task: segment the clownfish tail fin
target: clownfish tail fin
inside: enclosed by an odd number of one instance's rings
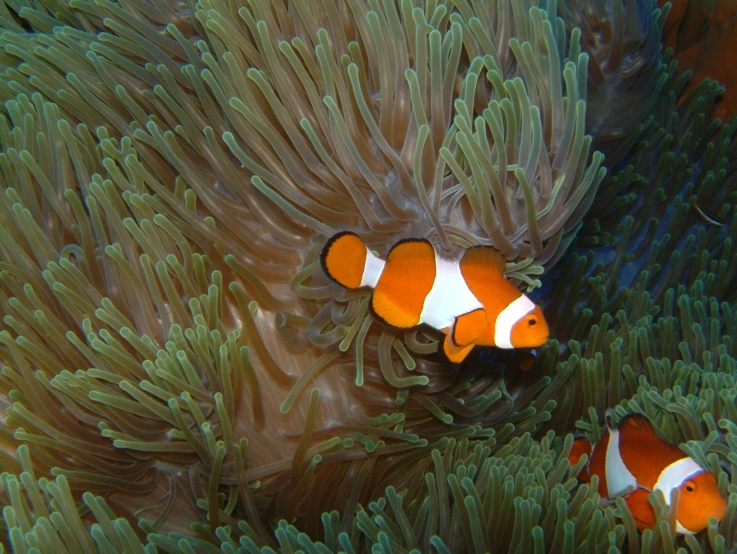
[[[582,436],[578,436],[574,440],[571,450],[568,456],[568,459],[571,466],[575,466],[584,454],[588,456],[590,461],[590,459],[593,452],[593,447],[589,440]],[[588,469],[585,465],[581,470],[578,477],[581,481],[589,481]]]
[[[320,260],[323,270],[330,279],[342,286],[351,289],[358,288],[366,285],[374,287],[383,269],[384,263],[371,253],[361,238],[353,232],[345,231],[335,235],[328,240],[322,251]]]
[[[329,278],[342,286],[352,289],[360,287],[368,250],[361,238],[354,233],[346,231],[335,235],[328,240],[322,251],[320,259],[322,268]]]

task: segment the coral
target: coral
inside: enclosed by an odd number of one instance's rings
[[[737,391],[735,298],[734,122],[720,127],[708,117],[721,88],[709,80],[682,96],[686,78],[674,76],[674,64],[657,56],[663,14],[644,1],[623,25],[634,38],[612,48],[592,40],[588,29],[619,29],[622,10],[613,2],[598,27],[574,5],[530,2],[395,2],[196,2],[51,0],[44,2],[0,2],[0,96],[5,104],[0,122],[0,303],[4,317],[0,329],[2,431],[0,494],[8,547],[16,551],[184,552],[361,551],[573,551],[585,543],[599,550],[725,552],[737,545]],[[465,367],[448,366],[436,352],[438,336],[424,329],[399,333],[372,321],[365,293],[340,291],[315,270],[324,237],[343,227],[357,230],[380,251],[402,236],[427,236],[451,253],[471,244],[493,244],[509,256],[508,275],[531,289],[539,285],[554,336],[530,371],[520,372],[521,354],[479,351]],[[698,537],[675,538],[667,507],[655,496],[659,525],[639,535],[624,504],[600,506],[596,488],[578,484],[566,458],[574,428],[596,439],[605,408],[646,413],[670,441],[680,443],[716,475],[729,503],[728,517]],[[601,134],[616,165],[606,179],[589,132]],[[730,221],[723,227],[708,226],[690,206],[695,200]],[[637,117],[623,117],[619,98],[639,98]],[[613,107],[603,118],[587,119],[587,103]],[[622,64],[613,53],[626,45],[634,53]]]

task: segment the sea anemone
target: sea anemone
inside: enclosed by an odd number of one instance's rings
[[[582,49],[589,54],[587,104],[587,130],[594,138],[594,148],[606,153],[606,166],[613,167],[626,155],[645,127],[659,98],[669,73],[674,70],[661,56],[661,37],[664,24],[670,5],[661,10],[654,9],[652,3],[633,0],[600,0],[586,2],[568,0],[560,4],[567,32],[581,34]]]
[[[186,552],[335,551],[562,551],[582,544],[647,551],[674,543],[667,506],[657,505],[661,525],[640,537],[623,505],[600,507],[595,488],[575,486],[577,471],[566,459],[575,425],[595,439],[605,408],[643,412],[718,476],[722,492],[731,494],[726,521],[688,547],[721,551],[735,544],[735,393],[733,224],[708,230],[690,211],[691,196],[732,211],[736,126],[711,125],[707,114],[720,87],[707,81],[675,108],[683,82],[657,54],[663,13],[643,1],[630,43],[647,63],[608,65],[611,81],[586,78],[592,62],[602,63],[575,6],[533,2],[273,1],[126,2],[53,0],[42,4],[0,2],[0,96],[5,104],[0,121],[0,302],[2,306],[0,402],[6,405],[0,452],[6,545],[16,551]],[[317,257],[327,235],[351,228],[382,254],[398,238],[424,235],[451,256],[474,244],[494,245],[508,258],[507,277],[531,290],[543,283],[555,334],[531,371],[520,373],[520,356],[480,353],[464,367],[450,365],[437,352],[438,334],[423,328],[400,333],[372,319],[364,291],[348,292],[330,284],[318,269]],[[639,113],[651,115],[638,127],[615,101],[604,122],[620,130],[608,135],[587,116],[587,104],[616,82],[647,99]],[[600,131],[628,164],[607,178],[589,133]],[[669,259],[666,245],[684,242],[691,255]]]

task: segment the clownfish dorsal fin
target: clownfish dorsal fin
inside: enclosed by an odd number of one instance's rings
[[[454,363],[459,363],[463,361],[474,347],[473,343],[463,346],[459,346],[454,343],[452,337],[451,338],[452,333],[448,333],[445,338],[443,346],[444,346],[444,352],[450,361]]]
[[[646,416],[638,413],[631,413],[623,417],[619,422],[616,427],[622,435],[631,439],[646,440],[660,440],[656,433],[652,424]]]
[[[503,275],[506,265],[507,260],[499,251],[489,246],[476,246],[468,249],[461,260],[462,265],[468,267],[473,267],[484,270]]]
[[[568,456],[571,465],[575,465],[581,457],[585,454],[590,456],[593,449],[591,442],[584,436],[576,435],[574,438],[571,450]]]
[[[432,244],[427,239],[405,239],[396,243],[389,252],[380,278],[375,287],[371,302],[371,307],[375,315],[388,324],[400,328],[410,328],[419,325],[426,297],[432,288],[436,277],[436,255]]]
[[[482,307],[457,317],[449,333],[449,335],[455,345],[463,347],[473,343],[483,332],[488,327],[488,323],[485,310]]]
[[[435,255],[434,247],[430,241],[424,238],[412,238],[408,239],[401,239],[391,247],[386,257],[387,262],[408,264],[419,263],[425,263],[430,259],[434,265]]]
[[[590,462],[593,452],[593,446],[587,438],[582,436],[575,436],[568,459],[571,466],[575,466],[584,455],[588,456],[588,462],[581,470],[578,476],[581,481],[589,481],[589,468]]]

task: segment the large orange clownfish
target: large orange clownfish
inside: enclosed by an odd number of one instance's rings
[[[541,309],[503,277],[505,258],[491,247],[475,247],[467,249],[460,261],[451,261],[440,256],[427,239],[409,239],[400,241],[392,247],[385,262],[373,254],[355,233],[341,232],[332,237],[323,248],[321,262],[325,273],[338,284],[351,289],[367,286],[374,289],[371,301],[372,311],[391,327],[406,328],[426,324],[445,333],[444,351],[451,362],[461,362],[475,345],[513,348],[542,346],[547,340],[549,331]]]
[[[670,506],[672,490],[679,489],[680,493],[676,513],[676,532],[680,534],[694,534],[706,529],[710,518],[722,519],[728,506],[718,490],[715,476],[701,466],[677,447],[664,441],[657,436],[650,421],[641,414],[628,414],[615,428],[611,422],[611,414],[607,413],[607,433],[594,447],[586,438],[577,438],[568,458],[572,465],[578,462],[583,454],[589,455],[589,459],[578,478],[587,481],[595,474],[599,477],[599,493],[602,498],[613,499],[619,496],[624,496],[625,501],[639,529],[652,528],[656,521],[655,511],[647,498],[652,491],[662,491],[666,503]]]

